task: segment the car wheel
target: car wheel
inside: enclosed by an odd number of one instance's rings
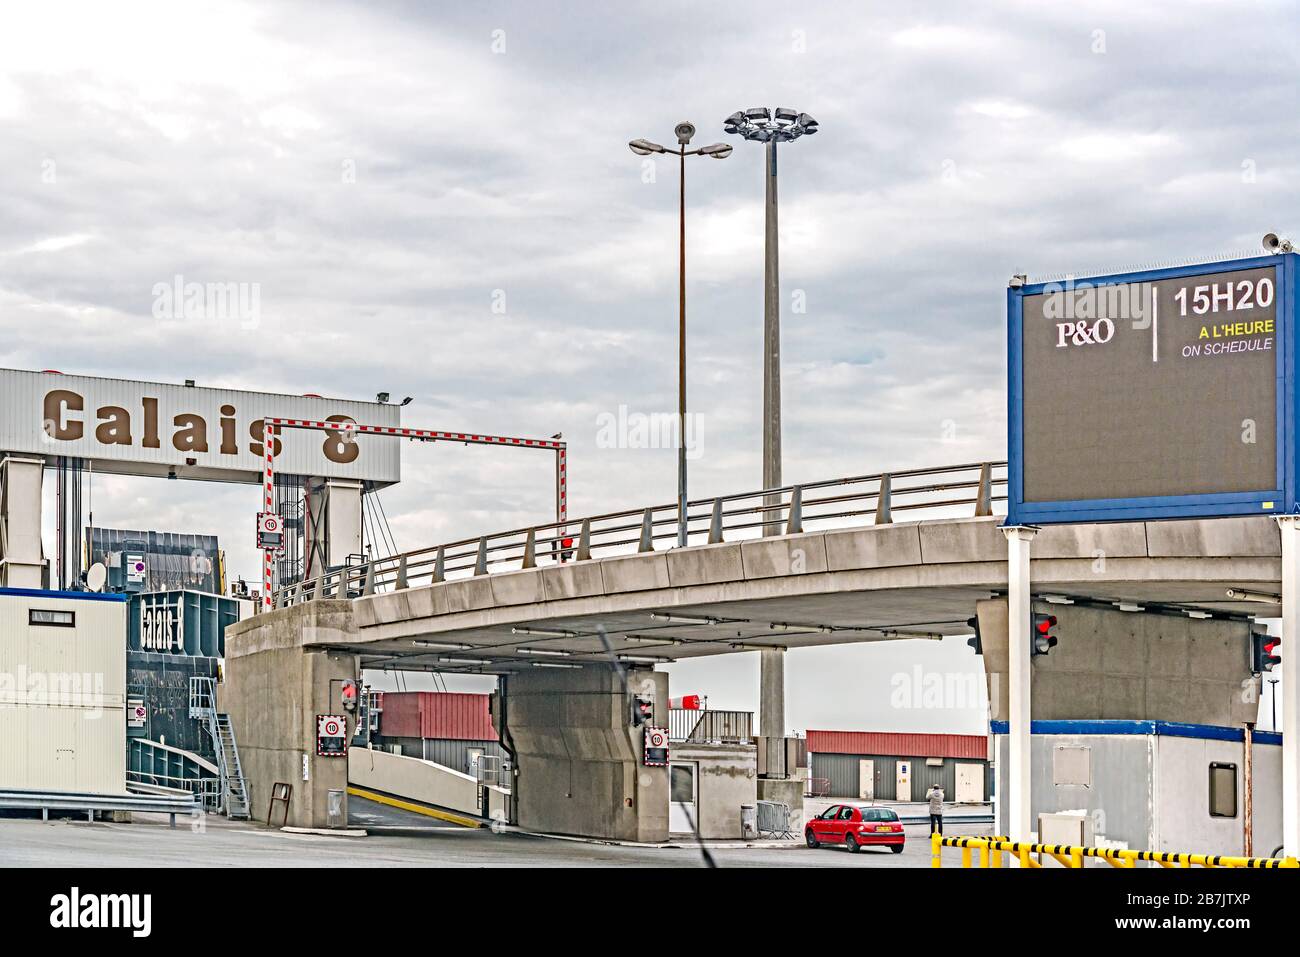
[[[891,851],[896,854],[901,854],[905,848],[901,845],[895,845],[891,847]]]
[[[806,830],[805,833],[806,843],[809,848],[816,848],[819,846],[819,842],[811,830]]]
[[[853,834],[850,833],[846,835],[845,844],[848,850],[852,853],[857,853],[859,850],[859,845]]]

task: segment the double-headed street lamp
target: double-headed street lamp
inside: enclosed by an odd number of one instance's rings
[[[678,470],[678,524],[677,545],[684,548],[688,543],[686,433],[686,297],[685,275],[686,265],[685,242],[685,158],[689,155],[699,155],[724,160],[732,151],[731,145],[720,143],[691,150],[686,149],[697,130],[690,122],[681,122],[675,128],[678,148],[671,149],[644,139],[635,139],[628,144],[631,150],[638,155],[663,154],[677,154],[680,158],[679,219],[680,225],[679,258],[679,399]]]

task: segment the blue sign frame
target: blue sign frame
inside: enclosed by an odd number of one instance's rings
[[[1274,268],[1277,293],[1276,353],[1277,397],[1276,422],[1276,488],[1254,492],[1219,493],[1025,503],[1023,496],[1023,298],[1061,288],[1060,283],[1040,283],[1007,289],[1008,338],[1008,525],[1026,525],[1284,514],[1300,512],[1296,496],[1296,480],[1298,469],[1295,424],[1300,418],[1295,386],[1296,357],[1293,331],[1297,321],[1296,271],[1299,254],[1287,254],[1093,277],[1081,277],[1076,281],[1098,286],[1146,282],[1269,267]]]

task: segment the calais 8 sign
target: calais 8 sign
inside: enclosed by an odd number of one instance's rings
[[[184,478],[261,482],[264,466],[262,420],[265,416],[353,422],[397,428],[401,417],[397,405],[243,391],[0,369],[0,450],[44,456],[66,456],[91,460],[96,470]],[[389,485],[400,480],[400,451],[397,439],[337,432],[284,430],[275,439],[276,468],[281,474],[365,480]]]
[[[1273,513],[1288,511],[1293,501],[1294,451],[1287,439],[1294,418],[1290,404],[1295,255],[1288,255],[1012,288],[1008,293],[1010,467],[1009,520],[1010,524]]]

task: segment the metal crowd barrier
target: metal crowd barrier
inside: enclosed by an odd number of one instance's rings
[[[936,833],[931,838],[933,868],[942,868],[942,847],[956,847],[962,849],[961,866],[967,868],[975,866],[992,868],[1003,867],[1003,855],[1018,862],[1020,867],[1032,869],[1043,867],[1042,863],[1031,855],[1047,855],[1068,868],[1083,868],[1089,858],[1101,859],[1115,868],[1134,868],[1138,861],[1153,862],[1165,868],[1184,867],[1263,869],[1298,868],[1300,864],[1295,858],[1265,858],[1142,851],[1137,850],[1014,842],[1005,837],[976,838],[970,837],[944,837]],[[978,866],[973,861],[973,851],[980,853]]]
[[[766,833],[777,838],[794,840],[794,837],[790,829],[791,810],[788,804],[777,802],[759,800],[757,804],[757,829],[760,838]]]

